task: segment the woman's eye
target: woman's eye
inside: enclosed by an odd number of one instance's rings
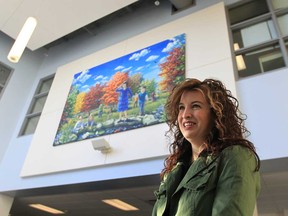
[[[184,106],[179,106],[179,110],[181,110],[185,109]]]
[[[197,109],[201,108],[199,104],[193,104],[192,107],[192,109]]]

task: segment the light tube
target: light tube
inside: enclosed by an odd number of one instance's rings
[[[52,214],[65,214],[65,212],[49,207],[41,204],[30,204],[29,206],[43,211],[48,212]]]
[[[12,63],[17,63],[21,57],[24,51],[24,50],[28,43],[30,38],[31,38],[32,34],[34,31],[37,24],[37,20],[33,17],[29,17],[26,21],[20,32],[15,41],[7,57],[9,61],[14,62]]]
[[[103,202],[119,209],[126,211],[132,211],[139,210],[139,209],[133,206],[118,199],[106,199],[101,201],[103,201]]]

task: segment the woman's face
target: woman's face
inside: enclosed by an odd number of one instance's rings
[[[182,95],[180,100],[179,107],[178,122],[180,130],[187,141],[188,140],[191,144],[194,144],[198,146],[204,143],[213,125],[213,121],[210,107],[208,103],[201,92],[197,90],[191,91],[184,91]]]

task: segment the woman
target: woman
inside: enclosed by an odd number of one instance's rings
[[[120,93],[118,99],[118,105],[119,119],[123,118],[122,117],[122,114],[124,114],[124,116],[126,119],[128,118],[127,111],[129,107],[129,97],[131,97],[134,95],[129,87],[127,87],[127,82],[125,81],[126,82],[122,83],[120,87],[116,89],[117,90],[115,91]]]
[[[260,180],[259,173],[260,161],[253,144],[244,137],[244,134],[250,134],[244,125],[244,120],[238,108],[238,102],[219,80],[207,79],[202,82],[196,79],[188,79],[175,87],[168,99],[165,107],[169,129],[168,133],[173,134],[173,142],[170,146],[171,154],[165,159],[165,166],[161,174],[162,180],[159,189],[155,194],[157,199],[152,214],[156,216],[164,215],[191,216],[252,216],[255,207],[256,199],[260,189]]]
[[[91,112],[88,117],[87,123],[87,127],[92,127],[96,125],[93,114]]]

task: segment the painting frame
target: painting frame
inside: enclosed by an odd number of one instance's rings
[[[171,38],[167,39],[150,46],[133,52],[110,61],[79,72],[74,75],[55,138],[52,146],[59,146],[65,144],[131,130],[166,122],[165,121],[165,102],[173,87],[185,79],[185,47],[186,43],[185,34],[181,34]]]

